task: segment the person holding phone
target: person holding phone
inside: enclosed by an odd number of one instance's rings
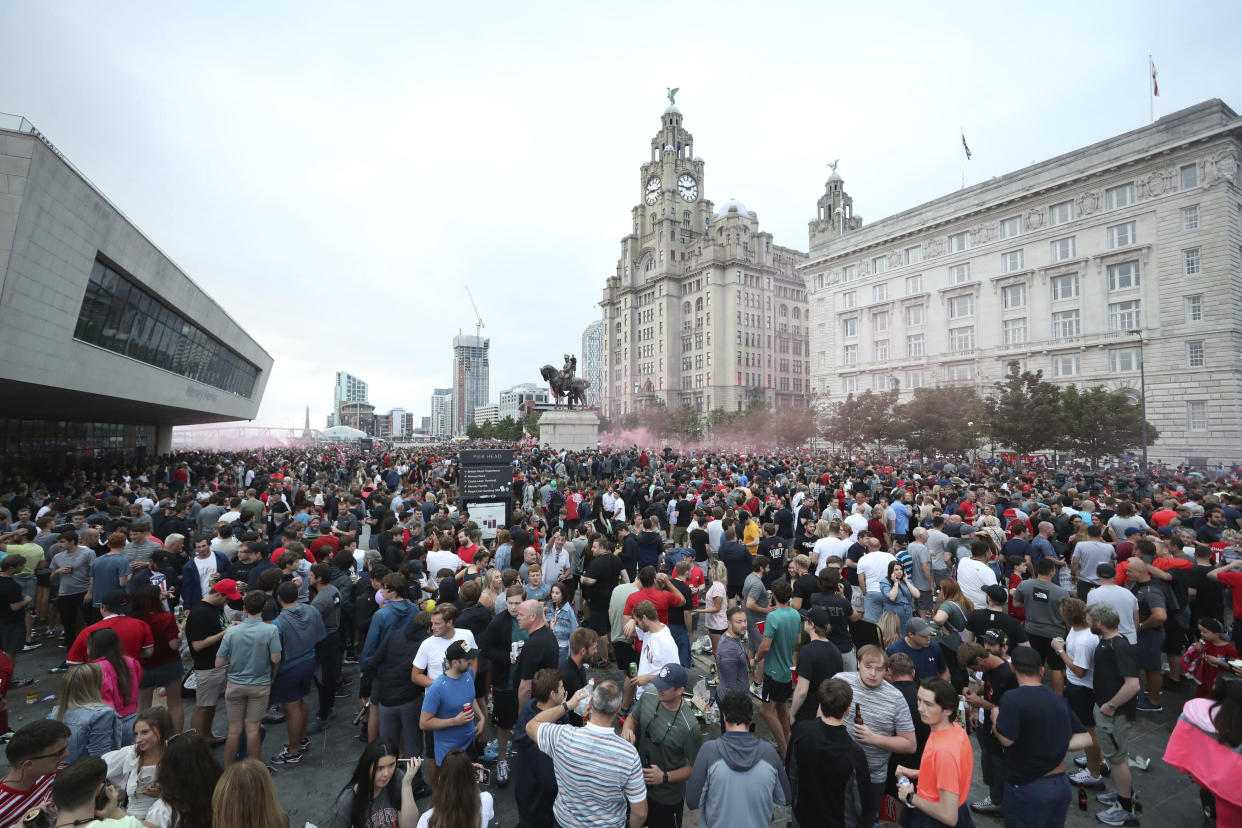
[[[120,828],[140,828],[144,824],[124,811],[118,804],[119,793],[117,788],[107,780],[107,764],[100,757],[85,757],[76,761],[58,773],[52,787],[52,798],[56,808],[56,825],[91,825],[105,819],[109,826]]]
[[[438,779],[433,795],[433,806],[420,816],[416,828],[486,828],[495,815],[492,793],[480,790],[480,780],[486,778],[486,771],[479,765],[473,762],[464,750],[454,749],[446,754],[440,764]]]
[[[399,760],[395,741],[382,738],[368,743],[360,756],[350,779],[338,794],[327,828],[366,828],[373,825],[395,826],[395,828],[414,828],[418,823],[420,813],[415,801],[413,782],[420,778],[421,757]]]

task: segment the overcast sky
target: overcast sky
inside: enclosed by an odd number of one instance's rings
[[[719,205],[736,196],[780,244],[806,250],[808,224],[834,158],[863,220],[875,220],[957,189],[962,127],[975,157],[965,168],[968,185],[1148,123],[1148,53],[1160,72],[1156,117],[1213,97],[1242,108],[1242,50],[1237,49],[1238,3],[851,4],[781,3],[336,3],[284,2],[191,4],[9,0],[0,33],[0,110],[24,115],[275,357],[275,365],[259,415],[261,424],[300,427],[306,404],[317,428],[330,410],[334,370],[350,371],[367,381],[378,412],[397,407],[426,416],[433,387],[450,385],[451,336],[475,331],[465,283],[472,289],[492,344],[491,401],[509,384],[538,380],[537,367],[579,350],[640,194],[638,177],[671,85],[705,167],[702,195]]]

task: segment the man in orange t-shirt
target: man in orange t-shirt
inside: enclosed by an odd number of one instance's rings
[[[631,617],[633,609],[640,602],[646,600],[651,601],[656,609],[660,622],[667,625],[669,608],[684,604],[684,597],[671,583],[666,573],[657,574],[654,567],[647,566],[639,570],[637,574],[640,589],[627,598],[624,608],[624,617]]]

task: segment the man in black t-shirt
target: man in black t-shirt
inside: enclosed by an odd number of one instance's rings
[[[990,792],[984,800],[971,803],[971,809],[977,813],[996,815],[1003,813],[1006,778],[1003,747],[993,733],[997,712],[1004,694],[1018,686],[1016,675],[1005,659],[1008,641],[1004,632],[998,629],[989,629],[975,642],[963,643],[957,653],[960,666],[967,672],[981,671],[983,675],[982,685],[972,681],[965,693],[966,700],[971,709],[971,720],[975,726],[981,750],[981,764],[983,780]],[[981,723],[978,711],[984,711]]]
[[[1028,641],[1027,634],[1020,621],[1008,614],[1007,609],[1008,592],[1003,585],[991,584],[982,588],[987,602],[987,607],[973,610],[967,617],[966,628],[978,642],[989,629],[996,629],[1005,633],[1007,646],[1011,649]]]
[[[196,706],[191,718],[191,726],[209,744],[224,740],[212,734],[212,722],[216,708],[225,690],[227,667],[216,667],[215,662],[217,651],[224,634],[225,625],[222,611],[228,600],[226,593],[217,590],[222,584],[229,585],[235,582],[229,581],[217,582],[197,604],[191,608],[185,627],[185,635],[190,647],[194,670]]]
[[[569,647],[570,655],[558,668],[565,690],[564,698],[569,698],[587,684],[586,667],[595,656],[598,648],[599,636],[592,630],[586,627],[579,627],[571,634]],[[583,722],[582,717],[571,711],[568,715],[571,725],[580,726]]]
[[[708,514],[700,508],[695,514],[696,526],[689,531],[689,543],[695,554],[695,561],[700,563],[706,562],[709,558],[710,537],[704,528],[708,522]]]
[[[831,624],[831,617],[826,610],[819,607],[801,611],[803,630],[811,639],[797,651],[798,676],[792,703],[792,711],[794,722],[816,719],[817,712],[816,707],[817,692],[822,682],[844,671],[840,649],[827,638]]]
[[[828,613],[831,623],[828,639],[836,645],[841,654],[845,671],[850,672],[857,670],[855,645],[851,629],[851,622],[859,620],[862,614],[854,608],[843,588],[848,586],[841,581],[840,570],[827,566],[820,576],[820,590],[811,595],[810,608],[822,608]]]
[[[794,569],[796,576],[792,585],[793,590],[792,607],[801,611],[810,608],[812,604],[812,596],[819,591],[819,578],[809,572],[811,564],[808,555],[799,554],[794,557]]]
[[[692,563],[684,559],[677,562],[670,584],[682,597],[683,603],[679,606],[670,607],[668,611],[668,628],[678,648],[679,660],[683,667],[689,667],[691,663],[688,619],[692,619],[692,600],[693,592],[686,582]]]
[[[1138,655],[1135,648],[1118,630],[1120,621],[1116,610],[1106,602],[1088,606],[1088,621],[1092,632],[1101,638],[1094,655],[1093,687],[1095,699],[1094,718],[1102,755],[1110,762],[1116,794],[1100,794],[1100,800],[1112,802],[1112,807],[1098,816],[1119,820],[1107,824],[1121,825],[1134,816],[1132,778],[1128,763],[1128,745],[1132,721],[1136,716],[1136,698],[1140,692]]]
[[[546,623],[543,603],[536,600],[527,600],[522,603],[519,609],[517,619],[520,628],[528,633],[528,638],[517,660],[518,678],[518,695],[519,709],[523,708],[531,697],[531,683],[535,674],[539,669],[548,668],[557,669],[559,660],[559,647],[555,636]]]
[[[607,642],[610,636],[609,604],[613,590],[617,586],[624,567],[619,557],[613,554],[613,543],[605,538],[597,538],[593,545],[590,559],[584,574],[580,579],[583,589],[583,595],[589,607],[589,613],[586,625],[593,630]]]
[[[788,544],[783,538],[777,536],[775,523],[765,523],[762,527],[763,534],[758,546],[756,556],[767,556],[771,562],[768,573],[763,579],[765,586],[769,588],[775,581],[786,577],[786,555],[789,551]]]

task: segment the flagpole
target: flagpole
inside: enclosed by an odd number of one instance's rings
[[[1150,123],[1154,123],[1154,91],[1153,87],[1154,77],[1154,61],[1152,55],[1149,53],[1149,69],[1147,81],[1149,96],[1149,113]]]
[[[961,176],[959,189],[964,189],[964,172],[966,160],[966,148],[964,136],[964,127],[959,127],[959,133],[962,138],[961,155]]]

